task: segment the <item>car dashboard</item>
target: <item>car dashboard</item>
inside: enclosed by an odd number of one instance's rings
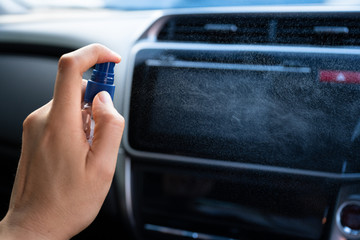
[[[0,106],[3,111],[0,121],[1,179],[1,213],[5,214],[20,151],[22,122],[29,113],[51,99],[57,67],[57,59],[63,54],[93,42],[101,43],[122,55],[123,61],[115,68],[116,84],[114,105],[126,120],[126,127],[119,153],[116,172],[112,187],[97,221],[90,229],[79,235],[77,239],[108,236],[108,238],[126,236],[130,239],[250,239],[332,239],[360,239],[360,69],[360,9],[341,7],[279,7],[202,8],[154,11],[74,10],[51,10],[22,15],[0,15],[0,67],[2,74]],[[89,78],[87,71],[83,78]]]

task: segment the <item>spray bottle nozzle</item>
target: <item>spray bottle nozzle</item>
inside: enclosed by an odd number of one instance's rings
[[[114,69],[115,63],[113,62],[105,62],[107,63],[96,64],[95,66],[95,70],[100,71],[98,72],[110,73],[114,73]]]
[[[91,80],[88,81],[87,87],[85,92],[84,101],[87,102],[92,102],[93,99],[98,92],[103,91],[107,91],[113,99],[113,97],[115,88],[114,83],[114,69],[115,63],[111,62],[105,62],[107,63],[96,64],[91,76]]]
[[[105,62],[107,63],[96,64],[91,77],[91,80],[95,82],[106,84],[113,84],[114,80],[114,69],[115,63],[111,62]]]

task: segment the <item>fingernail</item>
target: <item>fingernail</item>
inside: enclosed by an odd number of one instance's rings
[[[107,105],[110,104],[112,105],[113,103],[110,95],[107,91],[103,91],[99,93],[99,98],[101,102]]]
[[[120,63],[122,59],[122,57],[120,55],[116,54],[118,58],[117,62],[115,63]]]
[[[122,57],[117,53],[113,51],[111,52],[115,55],[114,56],[118,57],[117,58],[116,62],[115,60],[114,62],[116,63],[120,63],[122,59]]]

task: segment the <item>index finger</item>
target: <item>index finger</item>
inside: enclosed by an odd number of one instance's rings
[[[89,69],[89,68],[98,63],[111,62],[119,63],[121,61],[121,57],[114,52],[100,44],[92,44],[75,51],[64,55],[59,59],[58,72],[55,85],[53,101],[53,108],[55,112],[60,112],[63,117],[69,114],[69,116],[73,117],[75,113],[80,111],[81,107],[81,99],[82,77],[83,73]]]

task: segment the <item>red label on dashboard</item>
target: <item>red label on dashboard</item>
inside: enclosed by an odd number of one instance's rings
[[[346,83],[356,83],[360,84],[360,72],[346,71],[323,70],[321,70],[320,73],[319,72],[320,82],[327,82]]]

